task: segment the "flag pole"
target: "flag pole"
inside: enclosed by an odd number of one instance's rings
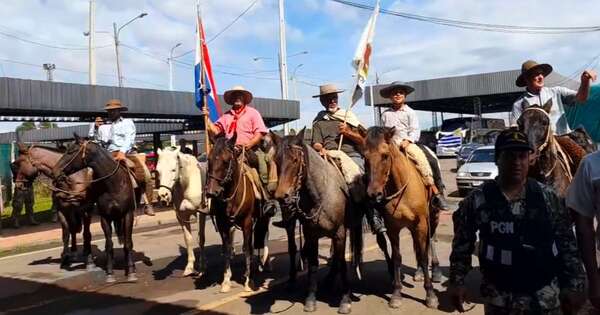
[[[350,95],[350,100],[348,108],[345,113],[344,116],[343,124],[346,124],[347,120],[348,112],[350,111],[354,104],[353,98],[355,90],[358,85],[360,81],[360,77],[359,73],[360,69],[364,66],[364,62],[362,59],[361,61],[358,68],[359,69],[356,74],[357,79],[351,94]],[[341,150],[343,140],[344,136],[345,135],[341,134],[338,146],[338,151]]]
[[[198,34],[200,41],[200,80],[202,88],[202,95],[203,109],[207,108],[208,100],[207,91],[205,81],[205,76],[204,51],[204,39],[201,32],[202,31],[201,24],[201,17],[199,0],[196,2],[197,8],[197,24]],[[205,146],[205,150],[208,160],[208,156],[210,152],[210,147],[209,130],[208,125],[209,119],[208,115],[204,115],[205,135],[205,140],[204,138]]]

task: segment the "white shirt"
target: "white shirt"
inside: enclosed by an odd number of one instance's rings
[[[132,149],[135,139],[136,134],[136,130],[134,122],[130,119],[120,118],[112,123],[111,127],[109,151],[120,151],[126,153]]]
[[[517,121],[525,108],[535,105],[544,106],[548,100],[552,99],[552,105],[550,115],[551,125],[553,126],[555,134],[562,135],[571,131],[566,120],[564,107],[575,105],[577,92],[567,88],[558,86],[549,88],[544,86],[541,90],[539,94],[534,94],[528,91],[527,91],[515,101],[512,112],[510,114],[510,126],[517,126]]]
[[[582,215],[588,217],[600,216],[600,151],[599,151],[586,155],[581,162],[575,175],[567,191],[566,200],[566,205]]]
[[[393,140],[396,144],[400,144],[404,140],[408,140],[415,143],[420,139],[420,131],[418,118],[415,111],[406,104],[397,110],[391,108],[386,110],[382,115],[381,118],[385,127],[395,127],[395,133]]]
[[[98,141],[106,142],[107,144],[110,139],[111,128],[111,124],[103,124],[99,126],[97,130],[95,128],[95,123],[92,123],[89,130],[88,137]]]

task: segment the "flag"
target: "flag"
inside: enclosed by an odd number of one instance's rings
[[[462,145],[463,135],[463,131],[460,127],[455,130],[450,132],[439,132],[438,136],[439,138],[437,142],[437,146],[440,147],[459,147]]]
[[[198,13],[197,22],[196,43],[195,66],[195,91],[196,105],[200,110],[204,105],[204,89],[206,89],[207,97],[207,107],[209,111],[211,121],[216,121],[222,114],[222,110],[218,100],[216,88],[214,82],[208,48],[206,44],[204,31],[199,13]],[[200,76],[202,71],[203,72],[205,88],[204,86]]]
[[[352,106],[362,97],[369,69],[373,38],[375,33],[375,26],[380,7],[379,4],[379,0],[377,0],[374,10],[365,28],[362,33],[360,40],[353,59],[352,64],[356,71],[357,79],[357,84],[352,95]]]

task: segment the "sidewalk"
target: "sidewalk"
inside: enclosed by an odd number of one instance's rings
[[[37,226],[29,226],[25,225],[18,229],[14,229],[9,227],[3,227],[0,237],[0,251],[7,251],[21,247],[27,247],[57,242],[62,243],[62,231],[60,223],[44,223]],[[154,226],[173,224],[177,222],[175,212],[170,209],[163,209],[157,211],[154,217],[141,214],[136,216],[136,220],[134,223],[134,230],[145,228],[150,228]],[[92,220],[90,228],[93,238],[104,235],[97,215]],[[81,244],[82,240],[81,232],[77,236],[78,244]]]

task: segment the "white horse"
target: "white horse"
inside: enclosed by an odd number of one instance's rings
[[[191,216],[197,214],[198,222],[198,233],[200,252],[200,261],[198,271],[200,275],[206,271],[206,260],[204,248],[205,242],[205,226],[207,213],[203,212],[203,184],[201,172],[198,162],[194,156],[181,153],[179,148],[172,149],[158,150],[159,157],[156,168],[158,172],[160,180],[160,186],[158,192],[159,201],[169,204],[173,202],[175,212],[178,221],[183,231],[185,243],[187,248],[188,260],[183,275],[187,276],[195,273],[195,259],[193,241],[193,237],[191,233]]]

